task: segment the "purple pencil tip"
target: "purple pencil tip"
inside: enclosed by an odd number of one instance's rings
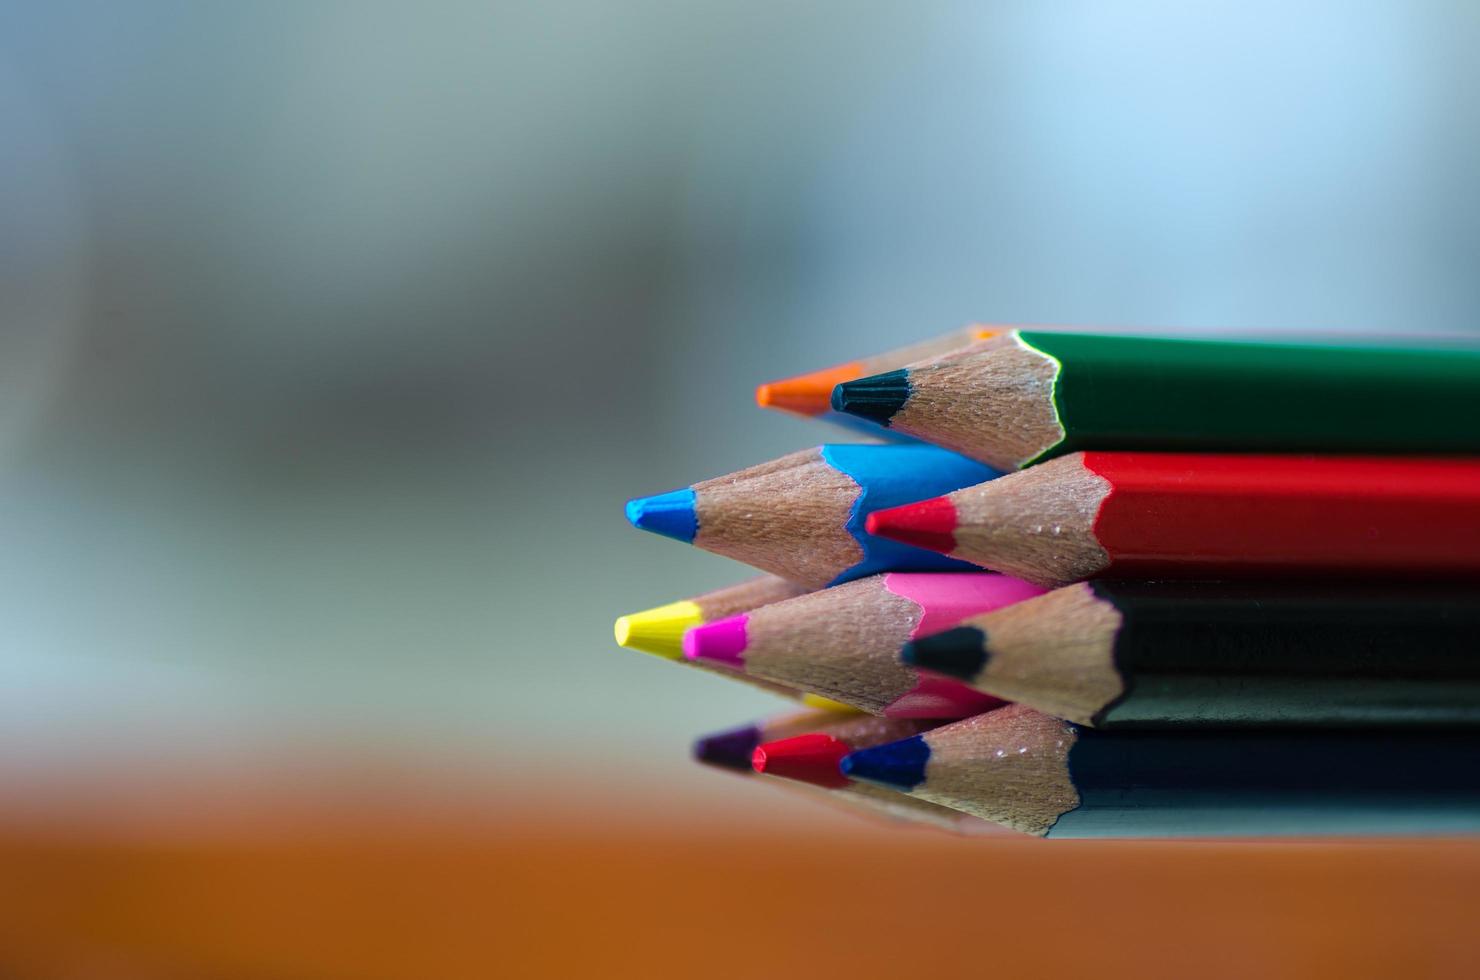
[[[751,757],[760,742],[760,730],[754,724],[703,737],[694,742],[693,755],[697,761],[714,766],[742,771],[748,773],[752,772]]]

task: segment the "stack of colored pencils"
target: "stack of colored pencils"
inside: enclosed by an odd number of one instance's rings
[[[1480,829],[1480,347],[1273,341],[975,327],[932,342],[760,387],[758,403],[806,415],[842,417],[891,441],[822,446],[626,505],[632,524],[756,566],[766,577],[618,619],[617,642],[802,701],[807,710],[701,738],[694,749],[699,761],[804,786],[838,803],[962,832],[996,826],[1048,837],[1468,832]]]

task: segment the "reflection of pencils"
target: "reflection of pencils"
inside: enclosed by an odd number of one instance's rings
[[[902,662],[960,679],[981,691],[1073,721],[1104,728],[1202,724],[1227,726],[1418,725],[1480,723],[1480,660],[1474,648],[1480,632],[1480,587],[1430,586],[1110,581],[1070,585],[905,644]]]
[[[901,740],[924,731],[940,722],[915,719],[892,719],[863,714],[825,718],[825,724],[814,730],[766,739],[754,748],[750,761],[755,772],[796,780],[829,789],[844,788],[854,783],[842,775],[838,767],[842,759],[852,751]]]
[[[774,576],[767,575],[754,578],[691,598],[620,617],[614,623],[615,640],[620,646],[649,653],[671,661],[692,665],[788,699],[797,700],[811,707],[838,709],[846,707],[827,698],[748,676],[741,671],[719,665],[687,660],[683,656],[681,641],[684,633],[693,626],[745,612],[763,605],[804,594],[807,590]]]
[[[838,384],[833,407],[1007,469],[1078,449],[1363,452],[1468,452],[1480,450],[1480,350],[1286,344],[1225,340],[1196,340],[1016,330],[937,360]]]
[[[777,778],[770,774],[756,776],[752,766],[752,757],[757,746],[767,739],[782,739],[805,733],[824,735],[859,719],[878,725],[895,726],[904,737],[911,733],[907,726],[918,728],[918,723],[899,722],[833,712],[803,712],[773,718],[700,738],[694,743],[694,758],[705,765],[729,770],[802,793],[851,813],[895,822],[927,826],[960,834],[979,834],[993,829],[993,825],[959,811],[865,783],[849,781],[829,790],[809,781]]]
[[[755,749],[764,742],[784,739],[811,732],[823,731],[839,720],[865,716],[855,713],[808,710],[774,716],[748,724],[703,736],[693,743],[693,756],[696,761],[712,766],[748,773],[753,772],[752,757]]]
[[[832,415],[830,401],[834,386],[847,381],[897,369],[914,362],[933,358],[965,347],[975,342],[996,335],[1002,328],[974,325],[919,343],[832,367],[761,385],[756,390],[757,405],[811,417]],[[842,415],[844,420],[857,424],[858,418]]]
[[[628,502],[627,516],[634,525],[746,563],[813,589],[885,571],[966,570],[970,566],[924,550],[869,536],[863,526],[869,512],[932,496],[994,478],[997,471],[950,452],[926,445],[824,445],[679,490]]]
[[[898,649],[910,638],[954,625],[964,618],[1041,593],[1042,589],[1007,577],[981,573],[890,573],[801,596],[691,629],[684,638],[685,656],[744,671],[749,675],[816,693],[876,714],[899,718],[961,718],[1001,703],[955,681],[923,676],[897,661]]]
[[[1013,705],[893,743],[857,752],[843,759],[842,772],[1029,833],[1048,837],[1222,836],[1473,831],[1480,829],[1480,770],[1475,764],[1480,734],[1458,732],[1372,731],[1255,731],[1103,732],[1085,729],[1019,705]]]
[[[1034,582],[1060,584],[1093,577],[1178,578],[1329,576],[1344,577],[1474,576],[1480,572],[1480,459],[1260,456],[1087,452],[1055,459],[1008,476],[935,499],[874,513],[867,522],[869,532],[929,548]]]

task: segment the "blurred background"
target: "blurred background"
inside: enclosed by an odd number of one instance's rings
[[[794,975],[831,963],[862,973],[914,950],[870,950],[855,938],[892,921],[898,895],[945,904],[962,930],[995,922],[1011,940],[945,930],[924,962],[1140,970],[1159,961],[1216,975],[1452,975],[1476,963],[1475,937],[1457,933],[1480,877],[1475,845],[1042,845],[893,832],[688,763],[689,739],[780,708],[761,694],[613,647],[612,618],[742,578],[744,568],[627,527],[623,500],[720,474],[839,435],[753,406],[753,385],[941,333],[971,321],[1397,332],[1479,331],[1480,5],[1456,2],[741,3],[730,0],[549,0],[539,3],[47,3],[0,3],[0,854],[8,866],[0,968],[15,976]],[[753,938],[752,909],[774,903],[822,932],[775,924],[770,942]],[[1003,898],[999,876],[1034,880]]]

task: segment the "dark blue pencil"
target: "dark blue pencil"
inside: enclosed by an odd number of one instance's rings
[[[1480,734],[1463,731],[1094,731],[1015,705],[844,757],[840,770],[849,777],[887,787],[1035,835],[1049,837],[1136,837],[1439,833],[1480,831]]]

